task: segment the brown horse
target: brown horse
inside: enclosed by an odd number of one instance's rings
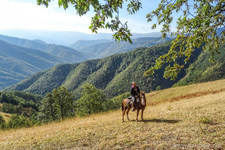
[[[142,110],[141,113],[141,118],[143,121],[143,113],[146,106],[146,103],[145,92],[139,92],[141,93],[140,98],[141,96],[141,102],[138,102],[136,108],[137,108],[136,121],[138,121],[138,119],[139,111]],[[122,120],[124,123],[124,116],[126,112],[127,116],[127,119],[130,120],[128,114],[131,108],[132,108],[132,104],[130,103],[131,99],[124,99],[122,102]]]

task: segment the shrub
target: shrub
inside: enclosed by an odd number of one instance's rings
[[[157,86],[156,89],[156,91],[161,90],[161,86]]]
[[[32,122],[23,116],[19,115],[13,115],[10,119],[7,125],[8,128],[15,128],[28,127],[32,126]]]
[[[5,123],[5,122],[4,118],[0,115],[0,124]]]

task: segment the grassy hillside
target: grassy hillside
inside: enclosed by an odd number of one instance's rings
[[[74,118],[66,120],[62,122],[57,122],[46,125],[23,129],[4,131],[0,131],[0,149],[65,149],[150,149],[224,149],[225,131],[224,125],[225,115],[225,90],[224,88],[225,80],[219,80],[217,81],[172,88],[154,92],[147,94],[147,106],[144,115],[144,121],[135,122],[135,113],[130,112],[131,121],[126,121],[123,123],[121,119],[121,110],[114,111],[106,113],[98,114],[83,118]]]
[[[156,58],[165,53],[170,47],[170,43],[169,42],[148,48],[140,48],[135,50],[128,53],[120,54],[111,56],[103,59],[93,60],[86,61],[79,64],[75,64],[59,65],[43,72],[34,75],[12,87],[7,90],[20,90],[33,93],[40,94],[44,95],[49,92],[61,85],[65,86],[65,87],[74,92],[77,97],[79,97],[82,85],[85,83],[90,83],[96,87],[104,90],[108,97],[113,97],[126,92],[130,90],[131,82],[135,80],[142,89],[147,91],[154,90],[158,85],[162,88],[167,88],[172,86],[176,81],[167,80],[163,78],[163,71],[161,70],[156,72],[156,76],[151,78],[147,78],[143,76],[143,73],[154,64]],[[182,78],[182,74],[178,79]]]

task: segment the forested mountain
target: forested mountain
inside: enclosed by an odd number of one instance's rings
[[[63,60],[64,60],[65,63],[72,63],[81,62],[88,59],[93,57],[91,54],[87,53],[80,52],[76,50],[65,46],[52,44],[48,44],[42,41],[38,40],[30,40],[13,37],[6,36],[2,35],[0,35],[0,40],[2,40],[8,43],[22,47],[23,47],[31,49],[41,50],[42,51],[58,57]]]
[[[82,85],[85,83],[89,83],[92,84],[98,88],[103,89],[104,93],[109,97],[112,97],[125,92],[129,91],[132,81],[136,81],[142,90],[151,91],[149,90],[154,90],[158,87],[162,88],[166,88],[170,87],[179,80],[186,74],[183,70],[180,75],[176,81],[167,80],[163,78],[163,70],[157,71],[155,77],[144,77],[143,73],[153,65],[154,65],[155,61],[160,55],[165,54],[169,50],[170,46],[170,42],[166,42],[166,43],[155,46],[148,48],[139,48],[127,53],[119,54],[108,57],[103,59],[91,60],[83,62],[78,64],[74,64],[58,65],[50,69],[38,73],[7,89],[8,90],[17,90],[29,92],[44,95],[49,92],[61,85],[65,86],[69,90],[74,92],[77,97],[79,97]],[[197,57],[200,53],[196,53],[190,62],[194,62]]]
[[[118,45],[115,41],[113,42],[108,42],[112,40],[98,40],[90,41],[86,40],[77,42],[74,46],[78,48],[79,51],[65,46],[52,44],[48,44],[43,41],[39,40],[30,40],[13,37],[8,36],[0,35],[0,40],[3,40],[0,44],[1,51],[0,58],[1,65],[0,72],[1,75],[0,80],[0,90],[8,86],[15,84],[24,79],[32,74],[54,66],[54,65],[62,63],[75,63],[84,61],[88,59],[94,58],[98,58],[108,56],[117,53],[125,52],[138,47],[143,46],[147,47],[163,42],[168,39],[163,40],[160,38],[143,38],[135,39],[133,44],[122,42]],[[32,58],[26,59],[28,56],[33,57],[35,51],[35,55],[34,59]],[[37,63],[37,59],[44,62]]]
[[[37,50],[25,48],[13,45],[0,40],[0,89],[5,88],[3,87],[9,86],[18,82],[24,79],[32,74],[40,71],[46,69],[50,68],[57,64],[65,62],[59,58],[56,57],[44,52]]]
[[[93,54],[95,58],[102,58],[115,54],[124,53],[132,50],[139,47],[150,47],[164,42],[172,39],[168,38],[163,39],[160,37],[144,37],[142,38],[137,38],[132,40],[133,43],[132,44],[128,42],[122,42],[124,41],[118,42],[106,40],[96,40],[92,41],[86,40],[88,41],[82,40],[84,41],[79,41],[73,45],[73,48],[77,49],[82,52],[89,53]]]
[[[214,63],[209,61],[210,57],[210,55],[208,52],[204,51],[203,51],[195,62],[191,64],[189,68],[187,70],[185,77],[178,82],[177,85],[183,85],[200,82],[204,82],[211,81],[219,79],[224,79],[225,77],[225,45],[222,45],[219,50],[220,55],[215,55],[215,61]]]

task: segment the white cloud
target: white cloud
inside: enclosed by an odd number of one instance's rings
[[[49,7],[47,8],[44,6],[37,6],[36,0],[31,1],[25,0],[1,0],[0,11],[0,16],[1,20],[0,29],[23,29],[50,30],[71,31],[76,31],[88,33],[91,33],[91,30],[89,28],[91,21],[91,17],[93,14],[91,12],[81,17],[75,13],[75,9],[71,7],[65,11],[63,8],[59,8],[56,0],[50,3]],[[151,27],[152,23],[147,23],[145,16],[148,11],[143,9],[135,15],[127,15],[126,10],[121,10],[121,19],[123,23],[128,21],[128,26],[131,30],[131,32],[135,33],[139,33],[160,32],[161,27],[158,28],[152,31]],[[99,29],[98,32],[111,32],[111,30]]]
[[[89,33],[91,32],[88,28],[90,24],[91,19],[88,15],[80,17],[74,13],[74,14],[69,13],[66,11],[58,11],[60,10],[58,9],[63,10],[63,8],[56,8],[56,5],[50,5],[48,9],[43,6],[37,6],[36,4],[20,2],[1,0],[0,11],[0,16],[1,20],[0,29],[20,28],[25,29],[31,29],[52,30],[71,30]]]

